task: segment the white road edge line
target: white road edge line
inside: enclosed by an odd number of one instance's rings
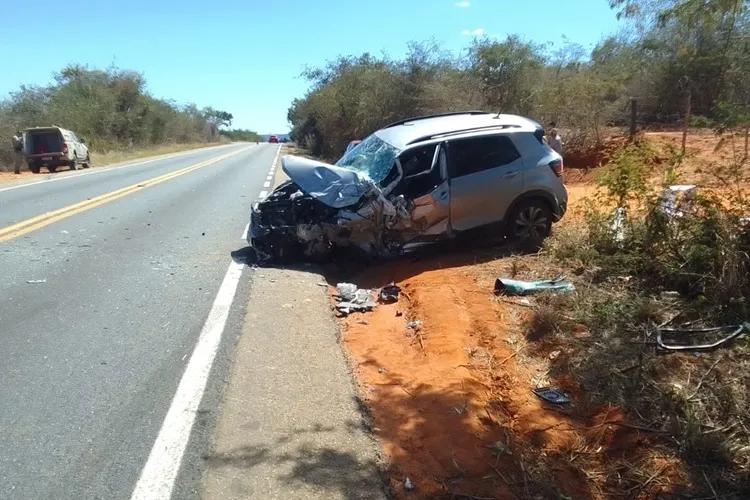
[[[241,237],[242,240],[246,242],[247,238],[249,230],[250,223],[248,223],[245,227],[243,234]]]
[[[115,171],[124,168],[142,165],[162,160],[167,160],[202,152],[225,148],[232,145],[225,145],[206,148],[202,148],[181,152],[166,156],[146,160],[110,168],[102,167],[77,174],[70,175],[66,175],[59,177],[21,184],[4,188],[0,188],[0,192],[52,182],[60,181],[100,173]],[[254,144],[247,149],[258,145]]]
[[[259,196],[259,200],[262,200],[266,198],[268,194],[268,191],[264,190],[260,192]]]
[[[131,497],[131,500],[170,500],[174,485],[196,416],[222,336],[241,276],[244,264],[232,261],[227,271],[186,368],[156,440]]]
[[[271,183],[270,181],[266,181],[265,183],[264,181],[263,187],[265,188],[269,188]]]

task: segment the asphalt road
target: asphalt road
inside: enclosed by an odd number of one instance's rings
[[[278,149],[276,145],[236,144],[131,166],[71,173],[44,182],[6,190],[0,189],[0,499],[129,499],[148,458],[231,260],[230,252],[246,245],[241,239],[252,202],[258,198]],[[193,496],[200,480],[200,449],[208,441],[212,423],[200,411],[174,492],[175,498]],[[231,345],[240,333],[245,300],[234,300],[201,407],[216,401],[226,372]],[[3,237],[3,228],[128,187],[135,186],[120,197],[91,206],[84,205],[21,235]],[[168,174],[233,153],[229,157],[173,177]],[[245,270],[236,296],[247,296],[251,272]],[[161,176],[168,177],[153,185],[148,181]]]

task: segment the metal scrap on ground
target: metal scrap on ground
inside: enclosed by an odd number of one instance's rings
[[[721,346],[727,343],[741,334],[750,332],[750,323],[742,323],[744,324],[701,329],[667,329],[661,328],[657,330],[656,338],[658,346],[663,349],[671,351],[710,350]],[[719,333],[717,332],[729,332],[727,335],[714,342],[699,344],[694,343],[668,344],[663,341],[663,333],[680,334],[682,337],[703,334]]]
[[[373,299],[371,290],[359,289],[356,285],[349,283],[338,283],[337,288],[339,294],[338,298],[340,302],[336,305],[336,309],[345,316],[353,312],[363,312],[372,310],[377,305]]]

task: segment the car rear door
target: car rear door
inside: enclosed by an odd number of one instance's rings
[[[457,231],[464,231],[503,220],[510,205],[523,189],[523,161],[521,155],[510,138],[504,135],[486,135],[469,138],[451,140],[448,144],[448,168],[451,180],[450,193],[450,218],[452,228]]]

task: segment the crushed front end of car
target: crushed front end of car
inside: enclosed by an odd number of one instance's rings
[[[284,170],[291,179],[278,187],[264,199],[253,205],[247,239],[261,261],[324,260],[336,250],[351,250],[369,257],[395,255],[400,253],[412,226],[405,199],[399,196],[393,201],[387,199],[372,181],[354,172],[303,158],[288,156],[282,160]]]

